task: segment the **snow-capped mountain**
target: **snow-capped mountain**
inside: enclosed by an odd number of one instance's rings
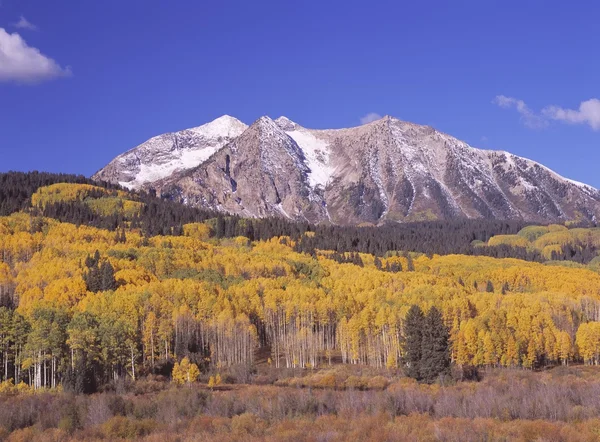
[[[94,175],[95,179],[118,183],[130,189],[138,189],[167,177],[178,171],[186,170],[198,166],[226,144],[242,134],[249,127],[235,118],[225,115],[205,125],[173,133],[168,133],[154,137],[134,148],[117,157],[106,166]]]
[[[368,124],[348,129],[322,130],[307,129],[284,117],[273,120],[263,116],[249,127],[234,118],[225,116],[198,128],[156,137],[118,157],[93,177],[133,188],[154,188],[164,197],[226,212],[255,217],[280,216],[292,219],[339,224],[380,224],[387,221],[411,221],[427,219],[476,218],[521,219],[534,222],[549,222],[573,219],[600,219],[600,191],[590,186],[564,178],[538,163],[501,151],[479,150],[434,129],[386,117]]]

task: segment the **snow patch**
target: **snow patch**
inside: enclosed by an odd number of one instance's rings
[[[126,188],[130,190],[131,190],[136,186],[131,182],[118,182],[118,183],[121,187]]]
[[[286,132],[296,143],[302,150],[307,161],[307,165],[310,170],[308,174],[309,183],[312,188],[319,186],[325,188],[335,172],[335,168],[330,165],[330,153],[329,144],[325,141],[318,138],[309,132],[304,130],[295,130]]]

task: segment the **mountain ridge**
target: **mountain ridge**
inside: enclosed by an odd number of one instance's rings
[[[600,191],[591,186],[564,177],[537,162],[502,151],[478,149],[433,128],[399,120],[390,116],[357,127],[336,129],[308,129],[284,116],[273,120],[265,115],[249,126],[232,117],[224,116],[195,129],[198,137],[186,136],[192,129],[156,137],[117,157],[92,177],[134,188],[154,188],[162,196],[194,205],[251,217],[280,216],[292,219],[339,224],[379,224],[387,222],[466,218],[520,219],[535,222],[549,222],[576,219],[596,220],[600,215]]]

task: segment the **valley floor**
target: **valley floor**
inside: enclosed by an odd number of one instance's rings
[[[10,391],[0,392],[0,440],[15,441],[103,440],[136,439],[151,441],[197,440],[226,441],[429,441],[597,441],[600,436],[600,369],[596,367],[558,367],[545,371],[495,369],[482,372],[482,380],[478,382],[453,382],[447,385],[423,385],[406,378],[362,367],[337,366],[319,371],[266,370],[251,376],[253,384],[224,384],[209,388],[203,382],[177,388],[160,377],[147,378],[133,383],[113,385],[108,391],[87,396],[51,391],[33,393]]]

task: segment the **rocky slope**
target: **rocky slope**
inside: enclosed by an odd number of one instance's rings
[[[117,183],[130,189],[138,189],[170,176],[175,172],[196,167],[225,145],[243,133],[249,127],[233,117],[225,115],[205,125],[173,133],[168,133],[154,137],[134,148],[118,156],[105,167],[96,173],[92,178]]]
[[[231,213],[254,217],[281,216],[293,219],[340,224],[380,224],[387,221],[411,221],[427,219],[476,218],[523,219],[533,222],[550,222],[581,218],[593,220],[600,217],[600,190],[566,179],[538,163],[501,151],[479,150],[430,127],[405,122],[389,117],[355,128],[331,130],[313,130],[304,128],[284,117],[273,120],[263,116],[249,127],[231,117],[226,116],[198,128],[157,137],[118,157],[94,176],[132,188],[155,188],[162,196]]]

